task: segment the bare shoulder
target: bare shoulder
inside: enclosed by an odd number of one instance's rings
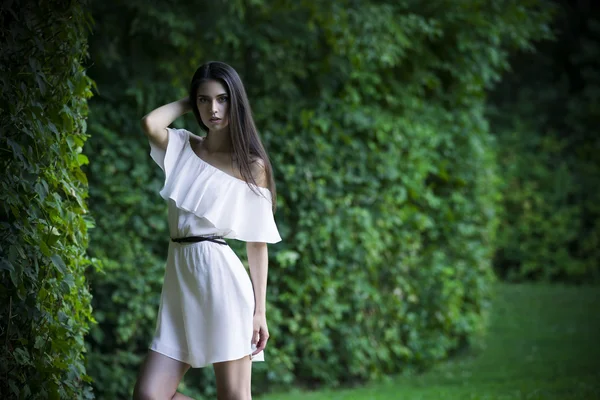
[[[263,187],[268,187],[268,182],[265,163],[263,159],[258,157],[254,157],[251,162],[250,167],[252,175],[258,186]]]

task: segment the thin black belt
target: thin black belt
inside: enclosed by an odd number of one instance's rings
[[[224,245],[228,245],[227,243],[222,236],[189,236],[187,237],[176,238],[172,238],[170,239],[174,242],[181,243],[192,243],[206,241],[210,241],[219,244]]]

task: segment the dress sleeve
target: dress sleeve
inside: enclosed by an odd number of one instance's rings
[[[161,148],[151,141],[149,141],[150,147],[150,156],[165,173],[165,180],[169,177],[181,152],[184,147],[187,136],[185,130],[180,129],[166,128],[168,133],[168,142],[166,150]]]
[[[234,201],[227,205],[229,212],[222,219],[226,221],[233,229],[236,233],[236,239],[248,242],[257,242],[276,243],[282,240],[277,228],[272,209],[271,195],[268,189],[260,188],[262,194],[258,195],[246,189],[243,190],[244,194],[237,195]],[[235,203],[238,204],[237,208]]]

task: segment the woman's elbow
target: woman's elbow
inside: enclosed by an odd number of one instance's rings
[[[140,123],[141,127],[146,134],[150,134],[152,131],[152,122],[150,117],[148,116],[150,115],[145,115],[140,121]]]

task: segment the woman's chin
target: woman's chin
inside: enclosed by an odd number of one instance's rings
[[[212,123],[204,124],[208,127],[209,131],[214,132],[226,131],[228,128],[228,124],[226,123],[221,122],[217,123]]]

